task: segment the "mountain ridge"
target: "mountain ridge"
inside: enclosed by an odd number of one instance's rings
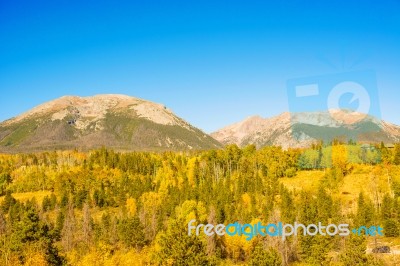
[[[139,150],[191,150],[220,148],[222,145],[235,144],[242,147],[254,143],[258,148],[273,145],[285,148],[307,147],[320,140],[328,142],[338,138],[344,141],[353,140],[372,143],[380,142],[391,143],[400,141],[400,127],[391,123],[381,120],[365,114],[353,112],[349,110],[329,110],[324,112],[294,113],[285,112],[273,117],[265,118],[258,115],[248,117],[241,121],[224,127],[209,135],[177,116],[169,109],[165,105],[130,96],[118,94],[101,94],[85,97],[67,95],[39,105],[28,111],[0,123],[0,152],[38,151],[60,149],[76,149],[89,150],[104,146],[124,151]]]
[[[22,114],[4,121],[0,123],[0,151],[18,151],[64,149],[71,149],[78,148],[86,150],[105,146],[121,150],[184,150],[217,148],[221,146],[217,141],[176,115],[164,105],[125,95],[115,94],[102,94],[88,97],[70,96],[64,96],[48,102],[41,104]]]
[[[398,142],[400,139],[400,127],[390,123],[365,114],[353,112],[349,110],[336,110],[332,109],[324,112],[294,113],[285,112],[273,117],[267,118],[263,118],[258,115],[248,117],[243,120],[220,129],[210,134],[213,137],[224,145],[231,144],[236,144],[241,147],[251,144],[255,144],[258,148],[271,145],[281,146],[284,148],[300,148],[307,147],[320,140],[327,142],[331,141],[336,138],[346,141],[352,140],[354,141],[374,143],[380,142],[389,143]]]

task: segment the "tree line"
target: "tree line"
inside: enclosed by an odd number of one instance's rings
[[[309,148],[284,150],[279,147],[267,147],[257,150],[253,144],[243,148],[231,145],[219,150],[157,153],[145,152],[120,153],[104,148],[86,153],[76,151],[59,151],[30,154],[0,155],[0,225],[1,265],[125,265],[131,262],[146,265],[230,265],[237,264],[260,265],[287,265],[298,261],[317,266],[335,262],[339,265],[383,265],[383,261],[378,257],[366,254],[367,239],[363,236],[346,238],[325,236],[303,236],[291,237],[284,242],[277,238],[257,237],[247,242],[243,237],[187,236],[187,223],[192,219],[205,223],[215,224],[268,222],[303,223],[348,223],[353,226],[364,225],[383,225],[387,237],[399,237],[400,231],[399,199],[400,195],[400,144],[389,150],[383,145],[364,145],[335,143],[327,145],[320,143]],[[350,209],[340,204],[341,195],[338,189],[347,176],[361,169],[371,169],[376,179],[376,193],[362,192],[356,197],[356,208]],[[321,171],[325,172],[317,188],[313,190],[287,188],[281,183],[282,178],[295,178],[299,171]],[[37,196],[25,201],[16,196],[31,192]],[[46,196],[38,199],[41,192],[46,192]]]

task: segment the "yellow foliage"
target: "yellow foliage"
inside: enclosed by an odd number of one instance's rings
[[[97,248],[95,248],[91,249],[89,253],[85,255],[82,259],[77,262],[77,257],[76,259],[77,254],[69,254],[72,261],[76,261],[71,263],[72,265],[85,266],[97,266],[112,265],[107,263],[113,257],[111,256],[113,247],[109,245],[102,242],[100,242]],[[121,264],[116,264],[119,265],[123,265]]]
[[[76,249],[73,249],[73,250],[67,253],[65,253],[63,254],[70,265],[78,265],[79,261],[79,257],[78,253]]]
[[[35,254],[30,254],[27,257],[26,261],[24,265],[27,266],[47,266],[48,264],[44,255],[45,254],[39,253],[33,253]]]
[[[186,200],[182,205],[176,208],[176,212],[178,217],[180,218],[184,218],[187,223],[191,220],[193,219],[197,219],[199,223],[200,222],[205,222],[207,219],[207,210],[203,202],[197,202],[194,200]]]
[[[153,192],[145,192],[140,198],[142,205],[141,211],[140,211],[142,216],[141,218],[145,228],[145,233],[146,237],[152,239],[156,234],[157,223],[158,223],[157,219],[157,215],[158,215],[161,208],[163,197],[159,194],[161,193]]]
[[[128,198],[126,202],[126,205],[129,215],[134,216],[136,215],[137,211],[137,204],[136,199],[132,198]]]
[[[168,187],[171,186],[176,187],[177,185],[177,179],[176,181],[174,170],[169,167],[167,162],[163,162],[163,167],[157,171],[156,178],[154,179],[154,183],[160,183],[160,187],[159,189],[160,193],[167,194],[168,190]]]
[[[313,171],[298,171],[295,177],[284,177],[280,179],[280,182],[286,187],[291,190],[295,190],[294,189],[298,190],[317,191],[319,185],[321,181],[325,174],[325,172],[323,171],[315,170]]]
[[[121,252],[117,252],[111,257],[105,261],[104,266],[121,266],[130,265],[134,266],[149,265],[149,258],[148,254],[146,250],[142,250],[141,252],[137,252],[136,250],[132,249],[125,253]]]
[[[153,210],[154,211],[159,207],[160,207],[162,203],[162,199],[159,193],[155,192],[146,192],[140,197],[140,201],[141,201],[145,210],[149,211]]]
[[[226,245],[226,250],[229,255],[234,261],[238,261],[242,259],[244,257],[249,258],[254,247],[256,239],[256,237],[254,237],[250,241],[246,239],[247,237],[246,235],[242,234],[241,236],[237,235],[232,236],[226,235],[224,237],[224,241]],[[261,221],[258,219],[253,219],[250,224],[254,225]]]
[[[1,261],[0,265],[7,265],[18,266],[23,265],[20,262],[18,255],[14,254],[8,254],[7,259],[4,257],[1,258],[0,263]],[[1,264],[2,263],[4,264]]]
[[[194,188],[197,182],[196,177],[196,168],[195,170],[197,158],[195,157],[188,159],[187,168],[188,168],[187,173],[188,180],[189,184]]]
[[[242,199],[243,203],[245,209],[250,210],[252,205],[251,198],[249,194],[247,193],[246,193],[242,195]]]
[[[244,246],[246,243],[245,237],[236,235],[234,236],[225,236],[226,250],[230,257],[235,261],[239,261],[244,253]]]
[[[91,252],[85,256],[83,258],[77,265],[80,266],[103,266],[104,264],[101,254],[98,253],[100,252],[95,251],[93,252]]]
[[[332,164],[333,166],[343,170],[346,169],[347,162],[348,162],[347,154],[347,149],[345,145],[334,145],[336,146],[332,146]]]
[[[35,198],[38,203],[41,203],[46,196],[49,196],[53,193],[50,191],[37,191],[35,192],[16,193],[12,193],[12,196],[17,200],[24,202],[26,202],[34,198]],[[3,195],[1,198],[0,196],[0,205],[4,197]]]
[[[165,235],[165,233],[163,232],[161,232],[157,234],[154,241],[153,240],[153,245],[152,245],[149,253],[153,254],[157,254],[157,253],[161,252],[161,248],[160,244],[159,244],[161,240]]]

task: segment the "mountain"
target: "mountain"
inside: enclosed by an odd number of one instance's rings
[[[18,116],[0,123],[0,151],[4,152],[49,150],[58,149],[70,149],[77,148],[87,150],[104,146],[120,150],[176,150],[207,149],[220,147],[221,144],[200,130],[192,126],[177,116],[163,105],[124,95],[98,95],[91,97],[65,96],[38,106],[27,112]]]
[[[221,129],[211,134],[212,137],[224,144],[236,144],[240,146],[245,146],[249,144],[254,144],[258,147],[273,145],[282,146],[283,148],[296,147],[306,147],[320,140],[327,142],[337,139],[344,141],[354,140],[363,143],[380,143],[378,142],[391,143],[400,141],[400,127],[364,114],[352,112],[348,110],[330,110],[325,112],[295,113],[283,113],[275,117],[269,118],[263,118],[259,116],[253,116],[234,124]]]

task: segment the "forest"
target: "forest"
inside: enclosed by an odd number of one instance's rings
[[[77,151],[55,151],[26,154],[0,154],[0,265],[345,265],[400,265],[400,143],[389,149],[384,144],[374,145],[335,142],[329,144],[319,143],[309,148],[284,150],[279,147],[267,147],[259,149],[252,145],[242,148],[232,145],[216,150],[181,152],[117,152],[106,148],[85,152]],[[292,236],[283,241],[279,238],[259,236],[247,241],[245,236],[224,236],[188,235],[187,224],[193,218],[200,223],[223,224],[238,222],[245,224],[281,222],[290,223],[346,223],[353,227],[362,226],[381,226],[384,230],[384,236],[351,235],[347,237],[339,236]],[[389,247],[392,253],[372,252],[380,247]]]

